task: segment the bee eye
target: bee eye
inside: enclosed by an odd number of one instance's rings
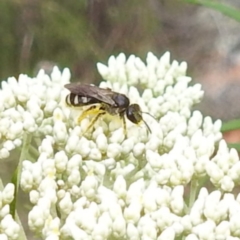
[[[142,121],[142,117],[141,110],[138,104],[132,104],[127,108],[126,113],[126,115],[128,119],[132,122],[136,124],[140,123]]]

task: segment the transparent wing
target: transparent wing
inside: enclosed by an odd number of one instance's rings
[[[99,101],[99,102],[103,102],[110,105],[116,105],[112,98],[112,97],[114,93],[111,89],[106,89],[100,88],[96,86],[92,85],[77,83],[69,83],[71,84],[66,84],[64,87],[68,89],[71,93],[81,96],[93,98]]]

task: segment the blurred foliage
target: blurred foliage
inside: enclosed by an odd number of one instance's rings
[[[18,46],[17,48],[18,41],[16,41],[16,39],[17,35],[15,17],[14,19],[13,16],[17,16],[17,8],[16,4],[10,1],[0,1],[0,9],[2,10],[0,16],[0,47],[1,51],[0,58],[0,75],[1,77],[6,76],[9,74],[15,74],[17,69],[18,61],[17,59],[19,58],[18,53]]]
[[[199,38],[199,32],[194,26],[190,26],[186,23],[195,17],[196,3],[215,9],[235,19],[240,16],[238,11],[217,2],[208,0],[184,0],[180,1],[172,0],[153,0],[149,1],[137,0],[87,0],[83,1],[35,0],[1,0],[0,5],[1,10],[0,21],[0,47],[1,51],[0,58],[0,80],[12,75],[16,77],[21,73],[26,73],[33,76],[39,68],[43,68],[50,72],[53,65],[71,68],[73,78],[84,81],[94,82],[98,77],[95,65],[98,61],[106,61],[111,54],[117,55],[121,52],[128,54],[136,54],[141,57],[145,57],[147,52],[152,50],[157,56],[170,49],[176,59],[183,59],[194,66],[202,57],[209,58],[209,46]],[[192,42],[191,49],[186,42]],[[184,2],[195,4],[185,4]]]
[[[0,44],[1,51],[0,60],[0,80],[13,75],[17,77],[19,73],[25,73],[33,75],[37,69],[43,67],[50,70],[55,64],[61,67],[69,67],[72,71],[75,78],[91,79],[92,82],[96,77],[96,70],[93,74],[96,62],[105,60],[111,55],[121,52],[138,54],[145,57],[147,51],[151,50],[159,54],[157,37],[161,28],[161,22],[159,18],[157,9],[146,1],[141,1],[137,0],[129,1],[112,0],[66,1],[49,0],[43,1],[38,0],[10,1],[5,0],[0,2],[1,13],[0,20],[0,31],[1,35]],[[156,2],[161,9],[161,3]],[[163,47],[160,53],[164,52]]]
[[[217,2],[218,1],[206,0],[183,0],[188,3],[198,4],[215,10],[235,20],[240,22],[240,10],[238,10],[235,8],[225,4]]]
[[[234,119],[236,120],[233,120],[223,123],[221,131],[224,132],[236,130],[240,129],[240,120],[238,119]]]
[[[240,10],[237,9],[229,5],[225,4],[224,3],[211,0],[184,0],[184,2],[196,4],[206,7],[210,8],[223,14],[239,22],[240,22]],[[226,136],[231,134],[234,135],[239,135],[240,125],[240,119],[234,119],[223,123],[221,130],[224,134],[224,135],[226,139]],[[235,148],[239,153],[240,151],[240,142],[232,143],[228,142],[228,147],[231,148]],[[237,141],[239,140],[236,137]]]
[[[222,131],[225,137],[230,134],[237,135],[239,135],[240,133],[240,119],[234,119],[236,120],[227,121],[229,122],[224,122],[222,125],[221,131]],[[238,138],[237,137],[237,141],[231,142],[227,141],[228,143],[228,147],[231,148],[235,148],[239,153],[240,151],[240,142],[238,142]],[[226,140],[228,140],[227,138]]]

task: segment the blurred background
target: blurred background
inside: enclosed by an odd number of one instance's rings
[[[13,75],[17,78],[21,72],[35,77],[39,69],[44,68],[46,72],[50,73],[56,64],[61,70],[66,67],[70,68],[73,80],[92,83],[97,83],[101,80],[96,68],[96,62],[107,63],[109,56],[123,52],[128,56],[133,53],[144,60],[149,50],[159,57],[167,51],[170,51],[172,60],[188,62],[188,75],[193,77],[194,83],[201,83],[205,92],[205,96],[201,104],[196,106],[204,115],[208,115],[215,119],[219,118],[225,121],[240,118],[240,108],[238,104],[240,100],[240,0],[220,0],[215,6],[213,1],[207,0],[150,0],[146,1],[140,0],[90,0],[86,1],[30,0],[0,0],[0,7],[1,11],[0,18],[0,80],[5,80]],[[6,182],[10,182],[9,174],[16,166],[16,161],[6,161],[5,167],[1,167],[0,176],[8,175],[2,179]],[[240,141],[240,132],[234,131],[224,136],[230,143]],[[19,213],[26,223],[28,218],[23,212],[25,206],[21,205]],[[22,200],[27,207],[27,195]]]
[[[232,18],[223,14],[225,12],[213,7],[209,8],[207,3],[212,1],[204,1],[150,0],[146,1],[136,0],[129,1],[123,0],[90,0],[86,1],[30,0],[1,0],[0,5],[1,12],[0,19],[0,79],[4,80],[11,76],[17,77],[21,72],[33,76],[43,67],[47,72],[51,72],[53,66],[57,65],[61,69],[69,66],[74,80],[96,83],[100,80],[96,67],[97,62],[106,63],[110,55],[117,55],[123,51],[126,55],[135,54],[144,60],[149,51],[160,57],[165,51],[170,51],[172,60],[184,61],[188,62],[188,75],[192,76],[195,82],[200,82],[205,92],[205,97],[201,105],[196,107],[206,115],[210,115],[215,119],[220,118],[225,121],[240,117],[240,111],[238,104],[240,97],[240,23]],[[218,2],[232,8],[240,14],[240,0],[223,0]],[[205,6],[193,4],[189,2],[203,2]]]

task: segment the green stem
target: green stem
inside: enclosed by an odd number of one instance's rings
[[[20,180],[22,169],[22,164],[23,160],[25,160],[28,153],[28,150],[31,142],[32,136],[31,134],[25,133],[23,137],[23,142],[21,150],[21,152],[19,160],[18,165],[14,173],[12,178],[12,182],[15,186],[14,196],[14,200],[12,202],[10,206],[10,212],[12,215],[14,219],[15,216],[16,207],[18,192],[19,190]]]
[[[20,240],[27,240],[27,237],[26,237],[24,229],[17,213],[15,215],[15,219],[18,224],[19,224],[20,228],[20,230],[18,238]],[[0,179],[0,190],[3,191],[4,187],[3,182],[2,184],[2,179]]]
[[[199,183],[197,179],[195,178],[193,178],[191,182],[190,189],[189,205],[189,212],[192,207],[196,199],[197,191],[198,191]]]
[[[4,187],[1,177],[0,179],[0,190],[1,192],[4,188]]]
[[[29,147],[29,152],[32,157],[34,157],[34,161],[37,157],[38,159],[39,154],[38,150],[33,146],[31,144]]]
[[[15,219],[18,224],[19,224],[20,228],[19,236],[18,237],[19,240],[27,240],[27,239],[23,226],[19,217],[17,213],[16,214]]]

